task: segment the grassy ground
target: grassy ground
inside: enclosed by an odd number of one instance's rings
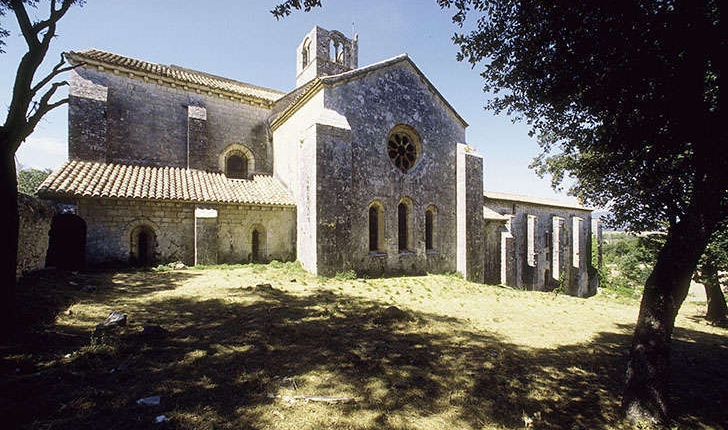
[[[469,283],[451,275],[379,279],[321,279],[306,273],[293,263],[153,272],[60,273],[48,272],[25,278],[21,286],[23,324],[33,327],[0,348],[0,417],[4,428],[54,429],[58,428],[303,429],[602,429],[621,428],[618,404],[631,331],[637,315],[638,302],[601,295],[585,300],[549,293],[526,292]],[[679,428],[722,428],[727,421],[728,349],[724,330],[700,322],[701,305],[686,303],[678,319],[673,348],[672,406]],[[92,341],[90,335],[112,310],[128,314],[128,326],[113,336]],[[305,400],[299,396],[323,396],[355,399],[339,405]],[[143,325],[160,325],[170,333],[162,338],[142,334]],[[140,406],[136,399],[156,395],[162,396],[159,406]],[[166,415],[168,422],[154,424],[158,415]],[[403,315],[386,309],[397,305]]]

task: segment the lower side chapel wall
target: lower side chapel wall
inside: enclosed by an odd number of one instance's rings
[[[268,207],[256,208],[241,206],[218,206],[218,263],[229,264],[256,261],[266,262],[274,260],[285,261],[295,260],[296,212],[291,208]],[[258,231],[258,256],[253,254],[253,231]]]
[[[86,248],[86,262],[91,265],[110,264],[126,264],[133,262],[131,256],[135,253],[134,232],[141,228],[152,233],[153,264],[181,261],[187,265],[194,265],[201,256],[200,248],[196,256],[196,246],[206,248],[205,264],[224,263],[244,263],[252,261],[295,260],[295,209],[230,205],[204,206],[217,216],[205,219],[206,229],[200,229],[201,225],[196,218],[197,205],[189,203],[89,199],[78,201],[77,213],[85,222],[87,227]],[[254,234],[257,241],[256,246],[252,245]],[[257,247],[257,256],[253,255],[253,247]],[[196,233],[206,237],[194,238]]]
[[[131,236],[135,228],[145,226],[150,228],[156,236],[154,250],[155,262],[160,263],[175,261],[181,261],[189,265],[194,264],[194,235],[195,227],[194,206],[186,203],[152,202],[125,200],[79,200],[76,213],[87,223],[86,262],[92,265],[111,263],[126,264],[130,261],[132,243]]]

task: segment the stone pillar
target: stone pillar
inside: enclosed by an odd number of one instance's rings
[[[207,120],[205,107],[194,106],[190,105],[188,109],[187,148],[187,168],[205,170],[208,168],[207,164],[207,145],[208,141],[206,125]]]
[[[316,231],[317,273],[328,276],[351,269],[351,207],[352,164],[351,130],[347,119],[333,110],[324,109],[316,124],[316,152],[317,214]]]
[[[217,264],[217,223],[218,213],[216,209],[196,207],[195,212],[195,265],[210,265]]]
[[[485,259],[483,205],[483,161],[481,156],[470,146],[463,144],[457,144],[457,167],[456,171],[457,181],[457,270],[463,274],[464,278],[470,281],[483,283]]]
[[[70,80],[68,110],[69,126],[69,159],[105,162],[107,158],[107,105],[108,89],[106,78],[101,74],[93,72],[83,68],[78,68],[70,71]]]

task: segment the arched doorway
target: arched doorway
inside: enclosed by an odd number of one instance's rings
[[[145,267],[154,265],[157,240],[156,235],[153,229],[146,225],[140,225],[132,230],[130,240],[130,263],[133,265]]]
[[[62,270],[82,270],[85,266],[86,231],[87,227],[85,221],[80,217],[71,213],[62,213],[54,216],[51,223],[51,228],[49,232],[49,246],[46,258],[46,267],[55,267]]]

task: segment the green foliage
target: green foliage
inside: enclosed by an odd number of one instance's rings
[[[685,217],[694,195],[691,191],[706,181],[725,191],[728,184],[723,173],[728,166],[728,156],[714,154],[713,142],[725,140],[725,129],[695,134],[695,128],[719,126],[715,93],[719,91],[718,64],[725,37],[719,27],[720,5],[709,1],[684,4],[675,1],[609,2],[590,0],[567,4],[539,1],[523,3],[504,0],[438,0],[440,6],[456,10],[452,20],[461,26],[470,18],[470,32],[455,34],[454,41],[460,48],[459,59],[467,61],[480,70],[485,82],[485,90],[494,93],[486,107],[496,112],[505,112],[529,123],[544,152],[531,165],[541,175],[551,175],[557,189],[568,176],[575,180],[570,192],[585,202],[597,206],[611,205],[612,224],[625,225],[636,231],[654,230]],[[708,174],[697,179],[698,171]]]
[[[352,280],[357,279],[357,273],[353,270],[346,270],[348,271],[338,272],[334,277],[334,279],[339,280]]]
[[[728,219],[720,225],[713,234],[698,264],[696,272],[696,278],[701,282],[705,282],[704,277],[710,276],[710,274],[728,271]]]
[[[17,172],[18,188],[18,192],[24,193],[30,195],[34,195],[38,187],[51,173],[51,169],[43,169],[25,168],[21,167]]]
[[[653,268],[659,251],[665,240],[665,235],[657,233],[640,236],[624,233],[613,233],[605,235],[603,249],[603,267],[599,274],[601,286],[611,292],[624,297],[635,298],[641,295],[642,287]]]

